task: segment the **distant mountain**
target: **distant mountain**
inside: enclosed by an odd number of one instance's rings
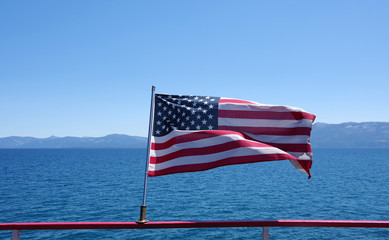
[[[56,137],[54,136],[46,138],[20,137],[10,137],[0,138],[0,148],[146,148],[147,144],[147,138],[143,137],[131,136],[119,134],[114,134],[103,137]]]
[[[389,148],[389,122],[364,122],[360,123],[350,122],[338,124],[316,123],[313,125],[311,143],[313,148]],[[53,136],[48,138],[18,137],[12,137],[0,138],[0,148],[145,148],[147,145],[147,138],[117,134],[114,134],[103,137],[57,137]]]
[[[316,147],[321,148],[389,148],[389,122],[364,122],[360,123],[350,122],[337,124],[315,123],[313,126],[311,137],[311,144],[314,149]]]

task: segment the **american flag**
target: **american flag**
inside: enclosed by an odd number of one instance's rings
[[[175,173],[201,171],[227,165],[268,161],[283,160],[290,160],[294,167],[310,176],[310,170],[312,163],[312,153],[310,145],[310,133],[315,116],[301,109],[287,106],[266,105],[250,101],[226,98],[205,96],[194,96],[155,94],[155,103],[153,129],[148,172],[148,176],[157,176]]]

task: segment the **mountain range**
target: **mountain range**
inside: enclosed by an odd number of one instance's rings
[[[311,135],[311,144],[313,148],[389,148],[389,122],[364,122],[360,123],[350,122],[336,124],[314,123]]]
[[[389,122],[363,122],[361,123],[349,122],[337,124],[314,123],[311,136],[311,144],[313,148],[389,148]],[[0,148],[145,148],[147,145],[147,137],[130,136],[122,134],[112,134],[102,137],[56,137],[54,136],[46,138],[22,137],[16,137],[16,136],[0,138]]]
[[[123,135],[124,134],[113,134],[102,137],[57,137],[53,136],[46,138],[22,137],[18,137],[14,136],[10,137],[0,138],[0,148],[145,148],[147,145],[147,138],[143,137]]]

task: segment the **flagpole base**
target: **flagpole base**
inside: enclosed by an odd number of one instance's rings
[[[140,219],[135,222],[139,224],[144,224],[149,222],[150,221],[146,219],[146,207],[147,206],[144,205],[140,206]]]

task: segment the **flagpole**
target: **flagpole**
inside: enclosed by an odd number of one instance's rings
[[[148,177],[148,170],[149,166],[150,152],[151,138],[153,131],[154,114],[155,102],[155,86],[152,86],[151,103],[150,112],[149,127],[148,138],[147,151],[146,164],[144,180],[144,184],[143,199],[142,204],[140,207],[140,219],[136,221],[137,223],[142,224],[149,222],[146,218],[146,196]]]

